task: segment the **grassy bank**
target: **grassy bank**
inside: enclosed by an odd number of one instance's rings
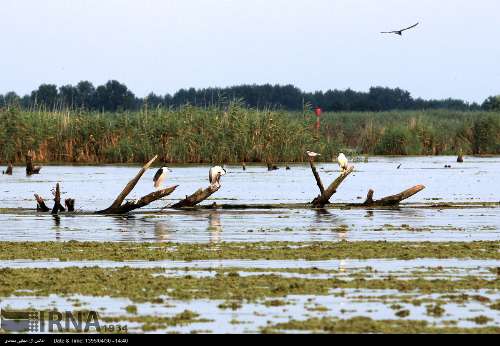
[[[328,113],[323,116],[321,129],[319,133],[314,130],[315,117],[311,114],[294,113],[278,111],[259,111],[232,105],[225,111],[215,108],[196,108],[188,106],[173,110],[163,109],[116,113],[92,113],[80,111],[51,112],[39,111],[24,111],[17,109],[0,109],[0,160],[4,162],[12,160],[18,163],[23,162],[25,153],[32,148],[36,152],[36,162],[125,163],[143,162],[158,153],[162,161],[169,163],[211,163],[268,162],[301,162],[305,160],[303,152],[307,149],[321,152],[324,160],[329,160],[341,150],[350,150],[363,155],[437,155],[456,154],[461,150],[466,154],[500,154],[500,113],[441,111],[416,111],[376,113]]]

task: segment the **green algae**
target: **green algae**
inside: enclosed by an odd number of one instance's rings
[[[366,317],[356,317],[344,320],[330,317],[325,317],[321,318],[313,318],[303,321],[292,320],[285,323],[280,323],[265,327],[261,331],[264,333],[273,333],[283,331],[301,331],[331,333],[358,333],[409,334],[439,333],[452,334],[461,333],[459,334],[480,333],[500,333],[500,327],[464,328],[449,326],[444,326],[440,327],[432,325],[425,321],[411,320],[376,320]]]
[[[138,260],[154,261],[161,260],[182,260],[186,261],[199,260],[222,259],[315,260],[338,259],[370,259],[391,258],[395,259],[444,258],[500,259],[500,241],[456,242],[396,242],[374,241],[352,242],[343,241],[337,242],[290,242],[220,243],[216,245],[209,244],[151,243],[84,242],[71,241],[67,242],[0,242],[0,260],[27,259],[37,260],[50,259],[58,259],[62,261],[91,260],[110,260],[115,261]]]
[[[184,311],[171,317],[157,316],[119,316],[107,317],[105,316],[101,318],[104,321],[110,323],[121,323],[132,322],[142,324],[141,329],[146,332],[159,330],[174,326],[183,326],[195,323],[201,323],[212,322],[212,320],[201,318],[199,314],[185,309]]]
[[[462,290],[500,289],[500,280],[487,280],[472,276],[464,277],[456,280],[412,278],[399,280],[393,277],[369,280],[361,278],[348,280],[335,277],[324,279],[289,278],[272,274],[248,276],[231,276],[221,269],[215,277],[169,277],[158,275],[165,271],[161,268],[146,269],[132,268],[121,268],[105,269],[96,267],[88,268],[78,268],[73,267],[61,269],[0,269],[0,297],[17,296],[25,295],[26,290],[31,290],[30,295],[46,296],[52,294],[65,296],[78,294],[92,296],[126,297],[136,302],[156,300],[165,296],[183,300],[200,298],[219,299],[229,301],[254,300],[268,297],[272,298],[285,297],[289,295],[329,295],[333,289],[392,289],[404,292],[409,292],[417,290],[421,293],[451,293]]]

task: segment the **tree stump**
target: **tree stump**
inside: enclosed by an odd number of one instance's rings
[[[44,199],[40,196],[36,194],[34,194],[35,200],[36,198],[37,206],[37,212],[47,212],[51,210],[46,206]]]
[[[60,212],[64,212],[66,209],[62,206],[61,202],[60,191],[60,187],[58,182],[56,185],[56,189],[54,195],[54,205],[51,213],[54,215],[59,213]]]
[[[12,161],[10,161],[6,170],[6,171],[3,172],[3,174],[8,175],[12,175],[13,173],[13,166]]]
[[[26,162],[26,173],[28,176],[36,174],[39,174],[42,167],[40,166],[35,166],[33,163],[33,158],[34,154],[33,151],[30,150],[25,156]]]

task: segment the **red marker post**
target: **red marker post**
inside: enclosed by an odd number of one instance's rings
[[[322,109],[320,107],[316,107],[314,111],[317,118],[316,123],[316,129],[319,130],[320,128],[320,118],[322,113]]]

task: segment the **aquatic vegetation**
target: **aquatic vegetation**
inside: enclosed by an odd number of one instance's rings
[[[375,241],[351,242],[344,241],[332,242],[220,242],[215,249],[212,244],[178,243],[81,242],[71,241],[63,243],[55,242],[0,242],[0,260],[23,259],[58,259],[62,261],[79,260],[110,260],[114,261],[141,260],[153,261],[160,260],[183,260],[187,261],[217,259],[274,259],[289,260],[300,259],[309,261],[331,259],[367,259],[388,258],[408,260],[422,258],[500,259],[500,241],[454,242],[397,242]]]
[[[162,109],[106,113],[71,110],[49,112],[44,110],[30,111],[14,108],[0,109],[0,160],[7,161],[23,162],[25,153],[30,149],[34,149],[37,162],[120,163],[143,163],[156,154],[161,154],[160,160],[166,163],[216,163],[265,162],[305,162],[304,153],[306,149],[322,152],[322,160],[330,161],[340,149],[349,148],[353,157],[375,154],[396,155],[434,155],[457,154],[460,150],[465,154],[500,154],[500,112],[466,112],[439,110],[417,111],[367,112],[352,113],[344,112],[323,114],[321,132],[313,130],[314,118],[305,116],[302,112],[291,112],[276,110],[259,110],[242,107],[239,103],[233,103],[227,110],[216,107],[201,108],[186,106],[174,109]]]
[[[262,329],[262,333],[270,333],[280,331],[302,331],[332,333],[381,333],[396,334],[403,333],[407,334],[420,333],[459,333],[463,334],[476,333],[500,333],[500,327],[468,328],[448,327],[440,327],[434,326],[425,321],[403,320],[375,320],[365,317],[356,317],[351,319],[343,320],[330,317],[325,317],[321,318],[313,318],[303,321],[292,320],[288,322],[275,324]]]
[[[232,303],[243,300],[254,301],[260,299],[285,297],[289,295],[328,295],[332,290],[352,288],[363,289],[390,289],[402,292],[411,292],[417,290],[423,293],[437,293],[484,289],[499,290],[500,280],[487,280],[480,277],[470,276],[454,280],[446,279],[424,279],[419,277],[399,278],[390,277],[367,280],[363,278],[342,278],[334,275],[330,278],[319,279],[293,278],[272,274],[260,274],[248,276],[230,277],[222,268],[215,277],[205,277],[179,276],[169,277],[158,275],[164,272],[163,268],[145,269],[122,268],[106,269],[96,267],[86,268],[71,267],[62,269],[0,269],[0,296],[20,295],[24,290],[31,290],[33,295],[46,296],[51,294],[122,297],[130,299],[135,302],[153,301],[166,295],[175,299],[186,300],[200,298],[224,300],[231,303],[221,306],[232,308]],[[442,308],[436,305],[427,308],[429,314],[438,315]]]

